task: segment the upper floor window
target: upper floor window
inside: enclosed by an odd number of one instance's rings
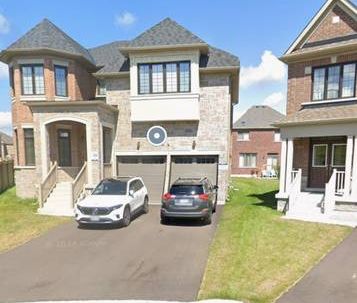
[[[67,76],[68,74],[67,67],[63,66],[56,65],[54,66],[55,74],[55,90],[56,96],[68,97],[67,80]]]
[[[14,69],[13,67],[9,67],[9,82],[11,90],[13,95],[15,94],[14,78]]]
[[[330,100],[341,98],[355,97],[356,74],[356,63],[349,63],[343,64],[335,65],[324,67],[315,68],[313,72],[313,84],[312,99],[313,101]]]
[[[44,80],[44,70],[43,65],[33,64],[29,65],[22,65],[21,67],[22,81],[22,93],[25,95],[42,95],[45,93]]]
[[[275,131],[274,134],[274,141],[276,142],[280,142],[281,140],[281,135],[279,131]]]
[[[250,139],[250,135],[249,131],[239,131],[238,134],[238,141],[249,141]]]
[[[138,64],[139,82],[139,94],[160,93],[190,92],[191,87],[190,74],[190,62],[172,62],[168,63]]]
[[[106,84],[105,80],[97,80],[97,94],[98,96],[102,96],[106,95]]]

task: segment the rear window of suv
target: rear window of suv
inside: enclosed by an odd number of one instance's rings
[[[173,195],[179,195],[177,196],[184,195],[199,195],[204,193],[202,185],[173,185],[170,190],[170,194]]]

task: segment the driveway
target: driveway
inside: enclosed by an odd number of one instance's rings
[[[142,299],[149,300],[170,300],[191,301],[196,299],[208,255],[208,249],[217,225],[217,219],[221,210],[214,217],[213,225],[203,226],[195,222],[179,223],[167,226],[159,224],[159,207],[152,207],[149,214],[138,217],[127,229],[78,229],[75,223],[64,224],[43,236],[13,250],[0,255],[0,302],[21,301],[50,300]]]
[[[333,303],[337,302],[350,303],[357,303],[357,259],[356,255],[357,249],[357,229],[355,229],[350,236],[346,239],[328,255],[315,267],[294,287],[284,295],[276,302],[281,303]]]

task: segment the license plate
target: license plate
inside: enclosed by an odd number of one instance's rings
[[[91,217],[90,220],[94,222],[96,222],[100,221],[100,217],[94,216],[96,217]]]
[[[175,201],[175,205],[184,206],[192,206],[193,204],[191,199],[179,199]]]

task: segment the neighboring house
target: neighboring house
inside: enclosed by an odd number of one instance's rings
[[[50,195],[53,188],[61,188],[63,197],[71,197],[64,207],[68,208],[79,195],[84,185],[93,186],[103,178],[118,175],[142,175],[150,192],[150,202],[160,203],[162,194],[178,176],[207,176],[219,186],[218,198],[220,202],[225,201],[229,175],[231,112],[232,105],[238,100],[239,61],[237,57],[210,45],[171,19],[167,18],[130,41],[119,41],[88,49],[80,45],[46,18],[0,54],[0,59],[9,65],[13,104],[13,122],[17,156],[16,171],[17,194],[22,197],[40,195],[40,202],[49,202],[46,206],[66,199]]]
[[[281,58],[288,66],[288,86],[287,117],[277,124],[281,129],[282,141],[280,190],[277,196],[279,208],[283,209],[288,201],[290,211],[303,204],[304,194],[297,194],[301,189],[308,192],[321,192],[321,194],[311,195],[310,204],[310,213],[317,206],[327,213],[333,212],[335,208],[354,206],[357,202],[357,99],[356,95],[357,49],[357,8],[352,2],[344,0],[328,0]]]
[[[245,176],[249,176],[276,177],[280,159],[281,142],[280,139],[280,129],[271,125],[285,116],[268,106],[260,105],[251,107],[233,126],[232,135],[232,164],[231,171],[232,175]]]
[[[14,158],[13,157],[14,153],[13,148],[13,144],[12,137],[0,131],[0,159]]]

